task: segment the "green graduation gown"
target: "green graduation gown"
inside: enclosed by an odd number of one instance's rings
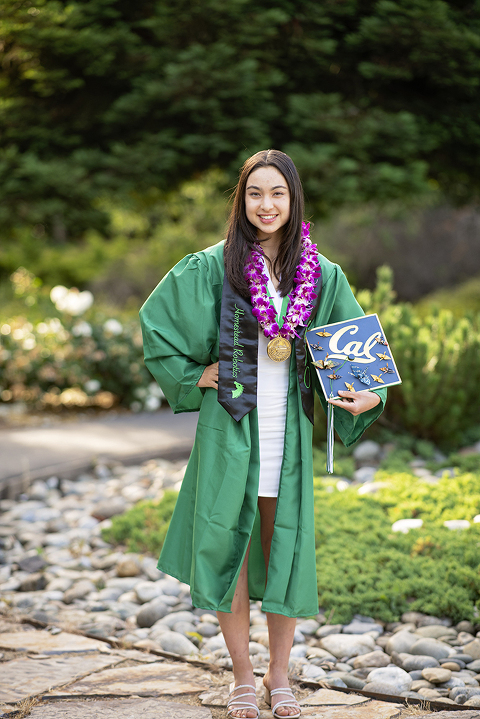
[[[218,361],[220,312],[224,274],[223,241],[216,245],[186,257],[167,274],[149,297],[140,311],[146,365],[161,387],[174,413],[200,410],[195,441],[158,565],[162,571],[190,585],[193,604],[197,607],[230,612],[237,579],[251,538],[248,572],[250,598],[262,601],[262,610],[292,617],[315,615],[318,611],[313,504],[312,425],[303,411],[295,361],[295,352],[291,354],[284,450],[267,582],[260,542],[258,510],[259,448],[257,410],[253,409],[237,423],[217,400],[217,392],[214,388],[201,389],[196,386],[206,366]],[[322,291],[318,311],[309,323],[311,327],[356,317],[363,314],[340,267],[319,254],[322,273]],[[335,428],[346,447],[355,442],[383,410],[387,390],[376,390],[382,401],[374,408],[356,417],[341,408],[335,408]],[[327,407],[322,394],[317,386],[322,404]]]

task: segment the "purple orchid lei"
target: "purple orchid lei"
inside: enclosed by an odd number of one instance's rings
[[[282,328],[278,327],[276,309],[270,303],[267,290],[268,278],[265,272],[263,259],[264,254],[259,243],[256,243],[248,258],[245,266],[244,275],[250,290],[253,314],[257,319],[264,332],[265,337],[270,338],[280,336],[286,339],[292,339],[299,336],[295,330],[296,326],[304,326],[308,320],[314,305],[317,295],[315,291],[317,278],[321,275],[316,246],[310,241],[309,223],[302,222],[302,255],[294,279],[294,288],[290,294],[290,300]]]

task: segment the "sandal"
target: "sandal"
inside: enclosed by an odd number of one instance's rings
[[[301,714],[301,708],[294,696],[292,691],[289,687],[285,688],[278,688],[270,691],[266,686],[265,689],[265,701],[269,707],[272,705],[272,697],[276,694],[285,694],[290,697],[288,700],[280,701],[273,705],[272,712],[274,719],[297,719]],[[279,715],[276,710],[280,707],[288,707],[299,711],[297,714],[291,715]]]
[[[241,685],[235,686],[234,681],[230,686],[230,697],[227,706],[227,716],[232,717],[232,719],[236,719],[231,712],[242,710],[255,711],[257,716],[253,719],[258,719],[259,715],[258,705],[244,700],[243,697],[256,697],[256,687],[252,685]],[[254,691],[246,692],[233,696],[234,692],[239,689],[250,689]]]

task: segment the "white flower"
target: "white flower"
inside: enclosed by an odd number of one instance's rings
[[[97,380],[95,379],[91,379],[84,383],[84,390],[88,393],[94,393],[98,391],[101,387],[101,383]]]
[[[92,293],[88,291],[79,292],[75,287],[69,290],[65,286],[58,285],[51,289],[50,296],[51,300],[59,311],[63,311],[71,315],[76,316],[81,314],[91,307],[94,300]]]
[[[134,396],[140,399],[144,399],[147,395],[147,389],[143,387],[139,387],[134,390]]]
[[[50,293],[50,298],[53,304],[57,305],[57,303],[65,299],[68,293],[68,289],[63,286],[59,285],[54,287],[53,287]]]
[[[108,320],[104,323],[103,328],[105,332],[110,334],[117,335],[121,334],[123,331],[123,327],[121,323],[117,320],[112,318]]]
[[[146,399],[146,400],[144,405],[146,410],[151,411],[156,411],[160,406],[160,401],[158,397],[150,396]]]
[[[74,325],[71,331],[74,336],[78,336],[89,337],[92,335],[92,327],[88,322],[84,321],[80,321]]]
[[[36,339],[32,336],[27,336],[29,337],[25,338],[22,344],[23,349],[27,350],[31,350],[35,348],[36,344]]]

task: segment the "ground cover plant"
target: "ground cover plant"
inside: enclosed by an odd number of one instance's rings
[[[359,492],[359,485],[337,484],[338,478],[316,477],[314,481],[316,550],[319,602],[332,623],[346,623],[356,613],[367,614],[386,621],[398,620],[404,611],[415,610],[438,616],[448,616],[454,621],[476,618],[480,607],[480,523],[472,521],[480,512],[480,458],[476,457],[476,470],[468,472],[455,470],[455,477],[447,473],[434,484],[413,475],[410,467],[404,463],[401,471],[379,470],[376,477],[378,488],[373,494]],[[159,554],[174,507],[176,493],[169,490],[159,502],[149,501],[140,503],[123,515],[113,518],[111,527],[103,532],[105,541],[126,546],[131,551]],[[413,517],[423,520],[423,527],[404,533],[392,530],[392,524],[399,519]],[[469,529],[450,531],[443,523],[452,519],[467,519],[470,523]],[[317,469],[322,458],[318,453],[314,464]],[[457,454],[446,459],[452,462]]]

